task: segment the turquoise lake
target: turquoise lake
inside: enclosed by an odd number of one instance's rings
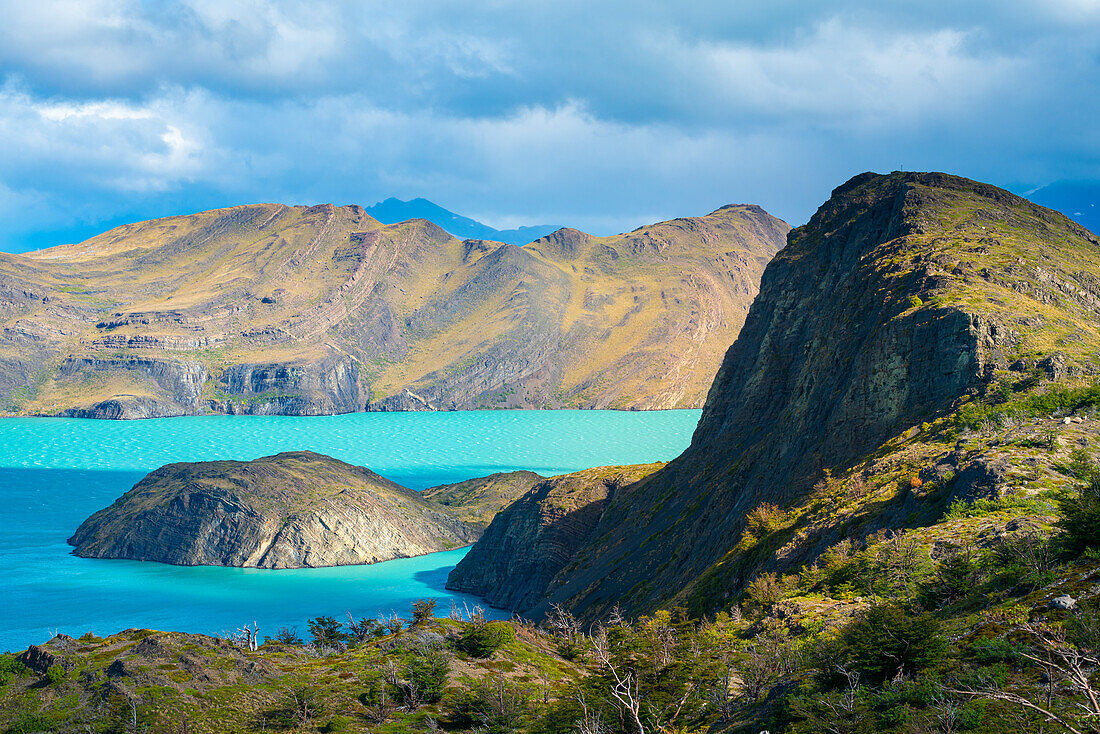
[[[135,627],[217,634],[256,620],[263,636],[288,625],[305,634],[308,617],[376,616],[393,612],[406,616],[414,599],[436,597],[442,614],[455,602],[475,604],[476,598],[444,591],[445,578],[467,549],[365,566],[291,570],[232,569],[217,567],[180,567],[147,562],[83,559],[72,556],[66,540],[87,515],[113,502],[149,471],[169,462],[221,459],[250,459],[291,449],[309,449],[370,468],[395,481],[418,490],[496,472],[526,469],[550,476],[593,466],[670,460],[686,448],[699,417],[699,410],[642,412],[596,411],[480,411],[433,413],[374,413],[319,417],[193,417],[120,422],[67,419],[0,419],[0,650],[19,650],[59,632],[75,636],[91,631],[100,635]]]

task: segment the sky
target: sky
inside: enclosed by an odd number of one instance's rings
[[[229,0],[0,0],[0,250],[19,251],[80,240],[123,222],[251,202],[370,204],[388,197],[422,197],[497,228],[554,222],[605,235],[671,217],[704,214],[726,203],[757,203],[794,225],[804,223],[834,187],[863,170],[944,170],[1006,187],[1020,193],[1064,183],[1100,189],[1100,0],[832,0],[621,0],[361,0],[352,2]]]

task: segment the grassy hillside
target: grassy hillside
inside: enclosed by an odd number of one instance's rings
[[[132,417],[206,412],[325,413],[378,409],[533,407],[686,407],[699,405],[723,350],[739,330],[765,264],[783,244],[788,227],[754,206],[726,207],[706,217],[676,220],[604,239],[565,229],[525,247],[482,241],[459,241],[423,219],[382,226],[359,207],[253,205],[126,225],[82,243],[20,255],[0,254],[0,408],[7,412]]]

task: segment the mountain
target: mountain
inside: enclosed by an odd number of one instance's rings
[[[837,188],[807,224],[790,232],[788,244],[769,265],[744,326],[718,370],[689,449],[665,467],[600,499],[597,521],[567,557],[553,560],[562,569],[538,590],[524,589],[525,599],[540,599],[525,611],[538,618],[557,602],[590,620],[619,605],[632,615],[679,603],[696,615],[727,606],[763,571],[807,570],[824,551],[846,541],[858,548],[877,532],[935,525],[950,502],[1019,495],[1022,502],[1067,482],[1058,464],[1069,460],[1070,447],[1046,434],[1060,429],[1062,412],[1093,404],[1074,388],[1096,372],[1100,345],[1100,239],[1064,216],[992,186],[940,173],[866,173]],[[512,562],[505,539],[537,519],[537,506],[516,517],[521,500],[499,514],[468,557],[491,558],[496,566]],[[986,439],[999,425],[1010,430],[1001,440]],[[1046,444],[1059,449],[1044,455],[1031,448]],[[461,574],[473,578],[485,569],[466,568]],[[494,588],[478,589],[493,599]]]
[[[523,245],[550,234],[561,228],[554,225],[544,225],[526,226],[508,230],[498,230],[475,220],[456,214],[423,198],[415,198],[406,202],[392,197],[366,208],[366,212],[375,219],[385,224],[394,224],[411,219],[425,219],[435,224],[454,236],[465,239],[481,239],[519,245]]]
[[[422,218],[385,226],[356,206],[290,207],[265,203],[121,226],[85,242],[18,255],[0,253],[0,409],[8,413],[120,418],[197,414],[206,412],[303,415],[378,410],[567,407],[651,409],[700,406],[725,346],[737,335],[765,265],[782,245],[788,226],[755,206],[728,206],[704,217],[674,220],[603,238],[563,228],[524,247],[480,240],[459,240]]]
[[[150,473],[109,507],[99,511],[83,522],[69,541],[77,556],[163,562],[178,565],[209,565],[266,568],[293,568],[364,564],[425,554],[470,544],[480,532],[414,491],[396,484],[368,470],[319,454],[301,450],[248,461],[220,461],[170,464]]]

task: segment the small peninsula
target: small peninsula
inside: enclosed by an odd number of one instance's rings
[[[87,518],[69,540],[76,556],[153,561],[179,565],[210,565],[277,569],[365,564],[421,555],[467,545],[477,540],[480,530],[457,519],[451,512],[426,500],[420,493],[397,484],[365,468],[313,452],[296,450],[250,461],[217,461],[169,464],[150,473],[112,505]]]

